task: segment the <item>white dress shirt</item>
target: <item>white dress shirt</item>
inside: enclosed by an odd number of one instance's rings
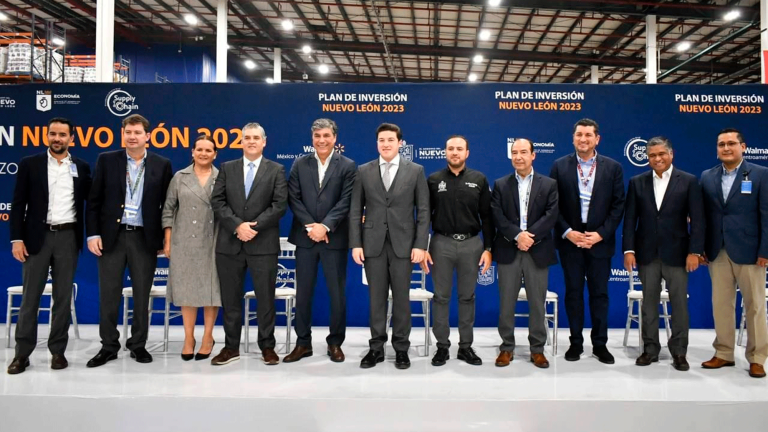
[[[673,167],[671,164],[667,170],[663,172],[661,177],[658,176],[655,171],[652,171],[654,193],[657,210],[659,210],[662,204],[663,199],[668,186],[670,180]]]
[[[393,183],[399,166],[400,158],[399,153],[389,162],[392,164],[389,170],[390,179]],[[380,156],[379,160],[380,168],[380,173],[383,181],[383,177],[386,170],[386,161]]]
[[[531,189],[534,172],[532,168],[531,171],[527,176],[523,178],[515,171],[515,175],[518,185],[519,204],[520,214],[520,227],[522,231],[527,231],[527,215],[530,202],[530,197],[528,194]]]
[[[74,196],[74,178],[71,172],[70,165],[75,166],[69,155],[60,162],[47,151],[48,160],[47,165],[49,198],[46,223],[56,225],[67,223],[71,223],[76,221],[76,214]]]
[[[252,161],[248,159],[244,155],[243,159],[244,167],[244,184],[245,184],[248,174],[249,168],[250,170],[249,164],[252,163],[254,164],[254,178],[255,180],[255,175],[258,171],[262,158],[262,156],[261,156],[255,160]]]
[[[315,152],[315,157],[317,161],[318,168],[319,182],[318,186],[322,185],[323,180],[327,170],[330,164],[331,159],[333,155],[330,153],[323,164],[319,156]]]

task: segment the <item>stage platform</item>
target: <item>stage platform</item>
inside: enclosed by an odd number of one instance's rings
[[[609,348],[616,357],[616,365],[603,365],[590,356],[590,346],[579,362],[568,362],[562,357],[568,347],[567,330],[560,332],[560,350],[555,358],[547,346],[551,367],[541,371],[528,362],[527,329],[517,330],[518,347],[515,360],[506,369],[493,366],[500,337],[495,329],[476,329],[474,346],[485,364],[478,367],[455,360],[457,331],[452,336],[451,360],[443,367],[431,367],[430,357],[419,357],[414,347],[411,351],[411,369],[403,371],[394,368],[394,352],[388,349],[386,361],[373,369],[361,370],[358,363],[367,350],[368,328],[350,328],[343,347],[348,359],[342,364],[331,363],[325,353],[326,328],[315,328],[315,356],[290,364],[264,366],[257,351],[246,355],[241,347],[241,361],[214,368],[208,361],[184,362],[179,358],[184,334],[179,326],[172,327],[169,353],[161,353],[161,344],[150,347],[155,359],[151,364],[138,364],[121,351],[119,359],[97,369],[86,369],[85,364],[99,349],[97,325],[82,325],[80,341],[71,337],[67,352],[70,368],[60,371],[51,370],[44,340],[37,348],[25,373],[13,376],[4,373],[13,356],[13,349],[0,348],[3,369],[0,379],[0,431],[183,431],[216,430],[373,432],[412,431],[527,431],[546,432],[670,430],[701,431],[764,431],[768,426],[768,379],[749,378],[742,348],[738,349],[736,367],[706,372],[698,365],[712,356],[713,330],[691,330],[688,360],[692,367],[688,373],[673,370],[669,353],[663,349],[660,363],[643,368],[633,365],[640,349],[620,347],[624,330],[611,330]],[[413,328],[411,343],[423,343],[423,329]],[[154,326],[150,332],[150,342],[161,340],[162,327]],[[215,353],[223,346],[223,330],[217,327]],[[637,345],[636,328],[629,341]],[[285,332],[277,329],[279,344]]]

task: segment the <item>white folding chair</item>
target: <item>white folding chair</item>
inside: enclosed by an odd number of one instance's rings
[[[742,295],[741,304],[741,318],[738,332],[737,343],[739,346],[743,346],[743,337],[745,332],[746,322],[746,315],[744,311],[744,300]],[[765,292],[766,298],[766,302],[768,302],[768,282],[766,282],[766,288]],[[768,311],[766,317],[768,320]]]
[[[12,318],[19,315],[20,305],[18,307],[13,305],[14,297],[22,297],[23,293],[23,286],[12,286],[7,288],[7,298],[6,327],[6,348],[9,348],[11,343],[11,334]],[[37,313],[44,311],[48,312],[49,316],[48,324],[50,333],[51,316],[53,306],[52,287],[52,282],[47,282],[41,297],[49,297],[48,307],[40,306]],[[80,339],[79,329],[76,315],[75,302],[78,288],[77,283],[73,283],[73,293],[71,301],[71,317],[74,330],[75,338]]]
[[[547,344],[552,346],[552,354],[557,355],[558,310],[558,294],[549,290],[546,292],[545,307],[545,322],[547,330]],[[525,287],[522,287],[518,295],[518,301],[528,301]],[[529,317],[529,314],[519,313],[515,312],[515,317]],[[550,323],[552,326],[552,338],[549,333]],[[552,306],[552,310],[550,313],[550,304]]]
[[[409,298],[410,302],[416,302],[421,304],[422,308],[422,313],[411,313],[411,317],[422,318],[424,322],[425,339],[424,340],[424,356],[429,356],[431,341],[431,322],[430,318],[431,304],[434,294],[426,289],[426,273],[418,267],[412,270],[411,285],[409,292]],[[386,328],[388,333],[391,324],[392,312],[393,307],[392,292],[390,287],[388,300]]]
[[[148,322],[151,327],[152,313],[163,313],[164,319],[163,352],[167,352],[169,339],[169,320],[182,316],[180,310],[170,310],[170,303],[167,298],[167,290],[168,268],[156,268],[155,275],[149,297]],[[122,292],[123,298],[123,350],[128,350],[126,346],[129,320],[133,319],[133,309],[129,307],[129,302],[133,297],[133,287],[125,287]],[[163,299],[163,309],[153,309],[155,299]],[[158,257],[165,257],[161,255]]]
[[[638,323],[639,337],[639,345],[643,347],[642,330],[642,311],[643,297],[642,286],[639,282],[635,282],[634,276],[630,274],[629,281],[629,290],[627,294],[628,308],[628,312],[623,343],[625,347],[628,345],[628,338],[632,322]],[[661,285],[662,289],[660,296],[660,304],[662,307],[662,312],[659,319],[664,321],[668,340],[671,336],[670,322],[671,318],[668,307],[670,299],[668,291],[666,287],[666,281],[662,279]],[[634,305],[637,304],[637,314],[634,313]]]
[[[297,282],[295,265],[290,269],[279,263],[278,268],[275,293],[275,300],[283,300],[285,306],[284,311],[275,314],[286,317],[286,333],[285,352],[290,353],[291,341],[292,322],[295,316],[296,280]],[[249,291],[244,295],[245,302],[244,323],[245,329],[244,333],[245,345],[245,352],[248,353],[250,345],[250,333],[251,321],[256,320],[257,316],[256,310],[251,311],[251,300],[257,300],[254,291]],[[280,244],[281,249],[278,260],[290,260],[295,261],[295,245],[288,242],[287,237],[280,237]]]

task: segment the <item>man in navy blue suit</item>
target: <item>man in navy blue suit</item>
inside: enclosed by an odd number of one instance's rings
[[[734,365],[736,284],[742,292],[748,337],[746,358],[750,364],[749,375],[758,378],[765,377],[764,363],[768,357],[768,327],[766,323],[765,268],[768,264],[768,169],[742,160],[746,146],[742,134],[736,129],[728,128],[720,131],[717,141],[717,154],[721,164],[703,172],[700,180],[703,192],[707,230],[705,244],[705,252],[712,281],[712,297],[716,336],[713,345],[716,351],[712,359],[701,364],[704,369],[714,369]]]
[[[338,129],[336,123],[329,119],[318,119],[311,125],[312,141],[315,152],[298,158],[292,166],[288,183],[288,203],[293,213],[293,222],[288,240],[296,246],[297,297],[296,312],[296,324],[297,344],[293,351],[283,359],[286,364],[313,355],[311,340],[312,302],[317,279],[318,263],[322,264],[331,303],[329,333],[327,339],[327,353],[333,362],[343,362],[345,358],[341,346],[345,338],[346,326],[346,300],[345,293],[349,238],[349,221],[348,216],[352,191],[356,175],[356,166],[354,161],[334,151]]]
[[[575,153],[558,159],[551,168],[550,177],[558,181],[559,214],[555,229],[555,239],[563,269],[566,288],[565,299],[566,312],[570,323],[570,347],[564,356],[567,361],[578,361],[583,350],[584,301],[584,282],[586,277],[591,311],[593,355],[605,364],[614,364],[614,358],[606,348],[608,323],[608,284],[611,266],[611,259],[615,251],[615,232],[622,219],[625,199],[622,167],[618,162],[599,154],[595,150],[600,141],[598,124],[590,119],[581,119],[574,125],[573,136]]]

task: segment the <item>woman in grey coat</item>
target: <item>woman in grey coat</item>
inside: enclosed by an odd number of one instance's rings
[[[218,228],[210,202],[210,197],[218,171],[213,165],[216,154],[216,148],[210,136],[197,137],[192,151],[193,164],[175,174],[169,186],[162,216],[162,222],[165,229],[165,242],[164,251],[170,262],[167,292],[167,300],[181,307],[185,336],[181,357],[186,361],[207,359],[215,344],[212,333],[221,302],[219,282],[215,265],[215,246]],[[205,328],[201,347],[198,353],[194,354],[196,342],[194,332],[198,307],[204,307],[204,320]]]

